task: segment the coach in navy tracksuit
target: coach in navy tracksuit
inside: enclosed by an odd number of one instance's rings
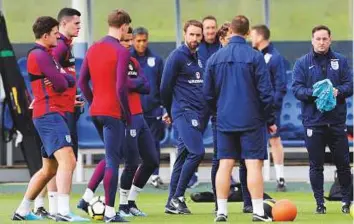
[[[203,65],[205,65],[210,56],[216,52],[216,51],[222,47],[217,36],[217,19],[213,16],[209,15],[202,19],[203,29],[203,38],[201,42],[198,47],[198,55]],[[215,185],[214,182],[217,169],[218,165],[218,162],[216,158],[216,130],[215,128],[216,124],[216,120],[215,115],[211,117],[212,126],[214,151],[214,155],[212,161],[212,168],[211,175],[213,190]],[[187,187],[195,188],[198,184],[198,176],[196,172],[191,179]]]
[[[148,79],[150,87],[150,94],[141,95],[141,101],[144,113],[144,117],[149,127],[154,138],[155,146],[157,151],[160,159],[160,141],[163,137],[164,133],[164,125],[162,121],[163,110],[160,98],[160,87],[161,79],[163,68],[163,59],[151,51],[148,47],[148,40],[149,34],[147,29],[143,27],[138,27],[133,30],[133,47],[131,50],[131,56],[137,59],[141,67],[146,78]],[[156,169],[152,177],[152,183],[155,187],[159,187],[163,184],[159,175],[159,169]]]
[[[217,50],[221,48],[221,45],[217,37],[217,21],[215,17],[213,16],[207,16],[202,19],[203,28],[203,39],[198,47],[198,54],[201,59],[203,64],[206,64],[206,62],[212,54],[214,54]]]
[[[165,106],[168,115],[164,116],[165,123],[170,123],[171,119],[176,127],[179,135],[178,153],[177,159],[174,165],[170,183],[169,196],[165,209],[165,213],[184,214],[189,214],[190,212],[185,203],[184,196],[187,185],[196,169],[203,158],[205,151],[203,143],[203,132],[205,125],[205,113],[207,106],[202,92],[203,80],[203,66],[197,54],[196,49],[202,38],[202,25],[199,21],[193,20],[188,20],[184,26],[184,33],[185,43],[171,53],[166,61],[162,77],[160,90],[163,104]]]
[[[351,178],[349,154],[349,147],[346,130],[346,103],[345,99],[353,95],[353,83],[352,70],[350,69],[346,58],[330,49],[331,39],[331,33],[328,27],[324,26],[316,26],[312,31],[312,40],[313,50],[296,61],[294,68],[292,90],[296,98],[301,101],[301,107],[303,123],[305,130],[305,143],[309,155],[310,165],[310,179],[317,205],[316,213],[321,214],[326,214],[326,209],[323,198],[324,194],[323,185],[324,184],[323,169],[325,154],[325,147],[328,146],[331,151],[341,187],[342,199],[342,213],[349,213],[351,184]],[[316,108],[315,97],[312,96],[313,92],[313,84],[324,79],[330,79],[333,85],[337,103],[336,107],[331,111],[322,113]]]
[[[218,209],[215,221],[227,221],[227,200],[229,195],[230,177],[234,165],[236,160],[245,159],[248,173],[247,184],[252,197],[253,213],[253,221],[268,221],[272,220],[268,216],[264,214],[263,205],[263,185],[262,170],[263,160],[267,158],[266,128],[268,127],[271,132],[276,132],[273,101],[273,91],[268,71],[262,54],[251,48],[246,42],[245,37],[249,32],[249,22],[247,18],[243,16],[237,16],[232,20],[230,28],[232,32],[230,41],[227,46],[221,49],[209,58],[205,72],[204,94],[211,110],[217,113],[217,147],[218,151],[217,156],[220,161],[219,167],[216,178],[216,185]]]

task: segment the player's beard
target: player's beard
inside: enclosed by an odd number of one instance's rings
[[[199,44],[196,40],[195,42],[191,42],[187,43],[189,42],[186,43],[189,49],[192,50],[196,50],[199,45]]]

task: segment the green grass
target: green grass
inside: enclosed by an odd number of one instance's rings
[[[271,0],[270,9],[271,13],[270,22],[273,40],[309,40],[312,27],[319,24],[326,24],[332,29],[334,40],[348,40],[352,39],[352,18],[353,14],[352,9],[353,0]],[[107,15],[112,9],[119,8],[123,8],[129,12],[133,20],[133,26],[144,26],[148,28],[150,32],[150,37],[152,41],[175,41],[175,21],[174,0],[102,0],[100,1],[93,1],[94,40],[102,37],[107,31],[106,21]],[[45,15],[56,16],[59,9],[66,6],[70,6],[70,0],[3,0],[3,3],[8,26],[9,35],[12,42],[33,42],[33,37],[31,27],[35,19],[39,16]],[[231,20],[234,15],[243,14],[250,18],[252,24],[262,23],[263,19],[263,0],[181,0],[181,12],[182,22],[192,18],[196,19],[200,19],[207,15],[212,14],[222,23],[227,20]]]
[[[140,218],[131,218],[132,222],[137,223],[153,224],[160,223],[166,223],[170,224],[175,223],[190,223],[199,224],[213,223],[213,203],[195,203],[188,200],[187,204],[193,213],[193,215],[186,216],[168,215],[163,213],[167,195],[166,191],[158,193],[142,193],[138,201],[140,208],[148,214],[148,217]],[[288,199],[292,201],[297,205],[298,213],[295,223],[303,223],[348,224],[353,222],[353,219],[348,215],[340,214],[340,202],[331,202],[327,203],[327,215],[316,215],[313,213],[314,209],[314,202],[311,193],[290,192],[288,193],[270,193],[276,199]],[[11,215],[22,199],[22,194],[0,194],[1,203],[0,204],[0,223],[5,224],[16,223],[9,220]],[[250,215],[241,214],[242,203],[229,203],[229,223],[250,223],[251,217]],[[71,205],[74,209],[79,198],[79,195],[75,194],[71,200]],[[42,221],[40,222],[27,222],[30,223],[55,223],[48,221]],[[79,210],[73,209],[75,213],[83,215]]]

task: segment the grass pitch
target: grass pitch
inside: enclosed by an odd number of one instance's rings
[[[128,219],[134,223],[142,223],[149,224],[166,223],[171,224],[176,223],[187,223],[200,224],[213,223],[214,215],[213,213],[214,207],[213,203],[194,203],[188,199],[187,203],[193,214],[191,215],[170,215],[164,214],[164,208],[167,197],[167,191],[158,191],[154,193],[149,192],[141,193],[138,203],[139,207],[148,214],[148,217],[135,217]],[[346,224],[353,223],[353,220],[351,216],[342,214],[340,210],[341,206],[340,202],[327,202],[327,215],[314,215],[315,205],[311,192],[298,192],[276,193],[270,192],[270,195],[277,200],[282,199],[288,199],[292,201],[297,205],[298,213],[295,223],[301,223]],[[0,224],[21,223],[11,221],[10,219],[14,211],[22,199],[22,194],[17,193],[13,194],[0,194],[1,201],[0,206]],[[251,215],[241,213],[242,209],[242,203],[229,203],[229,223],[251,223]],[[73,194],[71,201],[71,206],[74,213],[88,217],[84,213],[76,209],[76,205],[81,195],[77,194]],[[54,221],[44,220],[45,221],[36,222],[32,221],[26,223],[55,223]],[[92,221],[92,223],[103,223],[98,221]]]

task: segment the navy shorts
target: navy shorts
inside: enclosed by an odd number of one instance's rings
[[[280,137],[280,132],[281,122],[280,124],[281,116],[281,110],[276,110],[276,115],[275,113],[276,118],[275,123],[277,127],[277,129],[276,133],[272,134],[269,134],[269,138],[275,138]]]
[[[42,157],[46,158],[53,159],[55,151],[68,146],[73,147],[70,131],[65,118],[58,113],[50,113],[34,119],[33,120],[34,125],[40,137],[43,144],[42,150]]]
[[[77,128],[76,124],[77,118],[75,113],[67,112],[65,112],[65,116],[66,122],[68,126],[70,133],[73,146],[73,150],[75,155],[76,160],[77,159],[78,149],[78,143]]]
[[[217,157],[220,161],[220,159],[238,159],[236,160],[245,159],[258,159],[263,160],[267,159],[267,135],[265,127],[261,127],[256,129],[247,131],[233,132],[227,132],[217,131]]]

